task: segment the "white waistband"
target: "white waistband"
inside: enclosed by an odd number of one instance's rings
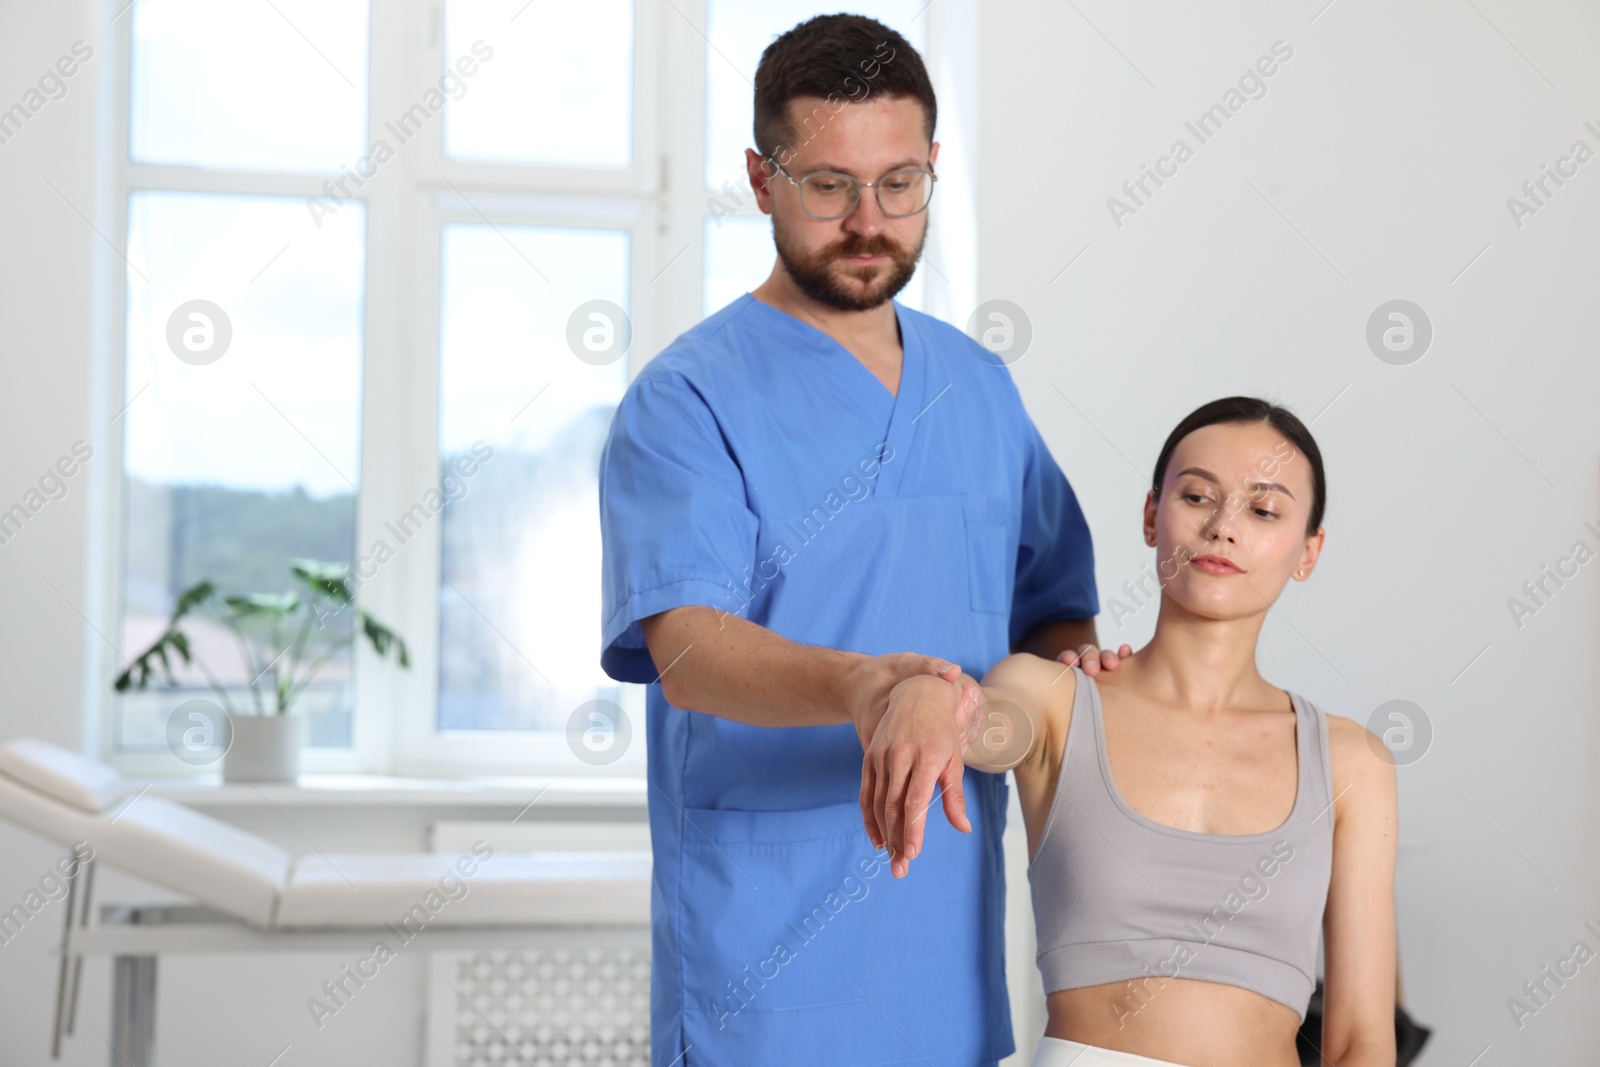
[[[1136,1054],[1088,1045],[1073,1041],[1045,1036],[1040,1039],[1031,1067],[1184,1067],[1171,1061],[1155,1059]]]

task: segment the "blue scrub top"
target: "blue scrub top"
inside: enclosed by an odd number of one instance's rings
[[[651,1027],[652,1066],[929,1063],[962,1067],[992,1063],[1015,1051],[1004,974],[1004,883],[1002,845],[1009,789],[1004,776],[966,770],[964,782],[972,834],[950,828],[937,801],[926,817],[925,844],[908,877],[896,882],[865,834],[858,805],[863,749],[851,724],[763,729],[667,704],[638,621],[676,606],[703,605],[753,621],[793,641],[870,654],[911,651],[948,658],[977,678],[1039,624],[1098,614],[1090,535],[1074,493],[1025,410],[1009,373],[958,329],[895,303],[904,354],[899,394],[894,396],[855,356],[821,331],[745,293],[681,337],[642,369],[617,408],[602,457],[599,490],[603,551],[602,666],[613,679],[648,684],[646,737],[653,855]]]

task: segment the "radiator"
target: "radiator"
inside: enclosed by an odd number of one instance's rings
[[[634,1067],[648,1067],[650,954],[648,947],[598,943],[546,948],[433,953],[429,955],[425,1067]],[[431,833],[434,852],[466,852],[476,840],[487,841],[498,851],[649,848],[648,827],[644,822],[536,822],[511,824],[454,821],[434,823]]]

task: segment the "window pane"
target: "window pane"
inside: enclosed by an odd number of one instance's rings
[[[456,74],[445,109],[444,150],[449,157],[512,163],[626,166],[632,161],[634,8],[631,0],[587,0],[583,3],[541,3],[530,10],[528,0],[448,0],[445,61]]]
[[[835,6],[823,6],[807,0],[775,0],[758,4],[743,0],[707,0],[707,89],[706,188],[720,190],[725,180],[732,180],[737,188],[748,190],[743,150],[753,147],[753,80],[762,52],[776,37],[813,16],[840,10]],[[874,18],[902,34],[924,56],[928,0],[866,0],[849,6],[850,12]]]
[[[161,633],[180,591],[208,578],[227,594],[276,593],[291,589],[290,557],[351,562],[358,463],[364,222],[361,205],[347,205],[312,230],[301,199],[139,192],[129,203],[126,408],[120,419],[125,436],[125,578],[119,647],[125,657],[136,656]],[[198,618],[185,626],[203,670],[173,661],[180,691],[158,686],[125,695],[120,704],[118,742],[121,747],[165,746],[167,718],[184,700],[199,697],[225,703],[207,684],[206,670],[226,689],[233,710],[251,710],[250,680],[258,675],[266,688],[294,657],[260,673],[289,642],[262,631],[259,649],[249,661],[222,622]],[[352,690],[348,654],[333,657],[294,706],[309,717],[308,741],[315,745],[349,745]],[[348,634],[349,619],[332,616],[312,639],[320,642]]]
[[[368,62],[367,3],[363,0],[275,0],[271,3],[239,3],[210,0],[137,0],[133,7],[130,136],[130,156],[140,162],[223,168],[326,171],[332,174],[366,154]]]
[[[760,285],[772,271],[776,258],[769,215],[708,217],[705,222],[704,293],[703,314],[710,315],[743,293]],[[925,271],[920,267],[896,298],[902,305],[924,311]]]
[[[578,705],[598,699],[621,702],[621,688],[599,670],[600,560],[597,484],[600,451],[615,407],[628,381],[628,358],[621,354],[616,310],[627,307],[629,236],[617,231],[453,224],[443,232],[441,332],[441,462],[447,471],[473,448],[493,454],[470,475],[458,475],[455,498],[443,512],[439,711],[440,730],[505,729],[562,730]],[[591,329],[591,347],[575,349],[568,337]]]

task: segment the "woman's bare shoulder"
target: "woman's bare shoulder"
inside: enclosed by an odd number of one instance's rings
[[[1393,807],[1395,796],[1395,767],[1393,755],[1381,737],[1356,720],[1340,715],[1325,712],[1329,743],[1329,758],[1337,815],[1360,812],[1379,818]]]
[[[1329,739],[1330,757],[1336,779],[1365,771],[1374,763],[1393,763],[1393,759],[1382,738],[1353,718],[1324,711]]]

